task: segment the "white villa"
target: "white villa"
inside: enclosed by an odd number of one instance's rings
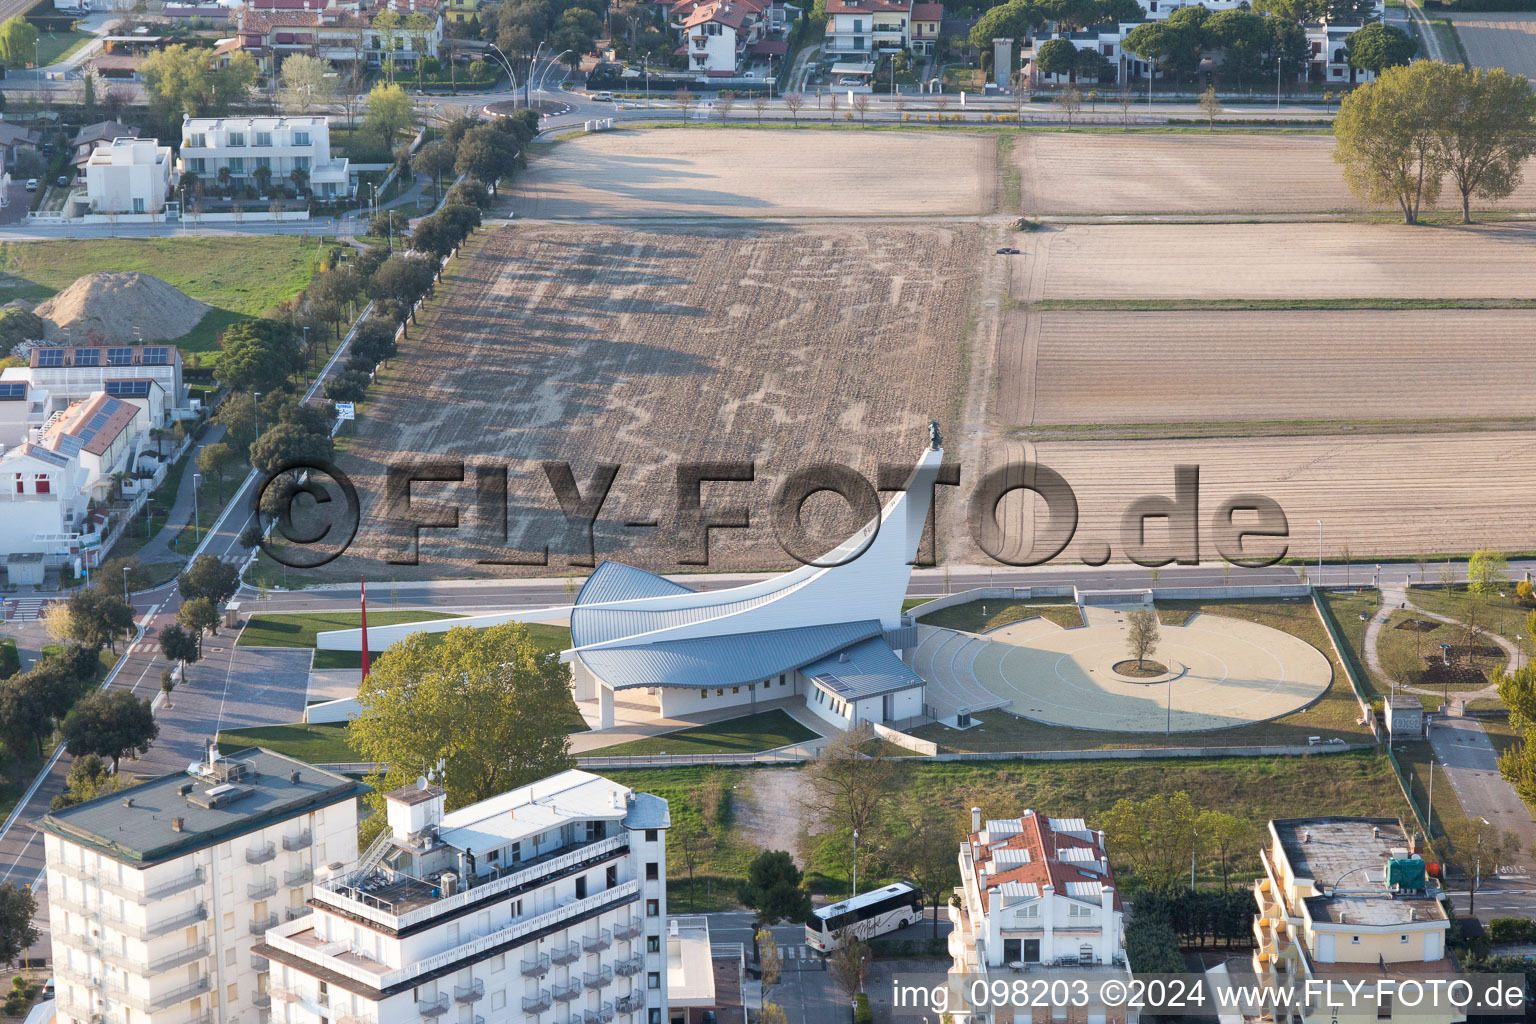
[[[125,137],[112,140],[110,144],[95,147],[83,167],[90,213],[103,215],[124,214],[150,215],[163,213],[171,186],[172,153],[169,146],[160,146],[158,140]]]
[[[329,118],[322,116],[261,116],[230,118],[184,118],[178,171],[197,175],[210,191],[216,188],[223,170],[233,184],[259,186],[258,168],[266,168],[268,182],[291,185],[294,171],[302,172],[309,188],[318,196],[338,196],[351,194],[349,160],[331,157]]]

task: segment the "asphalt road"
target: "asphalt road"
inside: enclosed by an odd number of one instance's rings
[[[1532,861],[1536,856],[1536,822],[1514,788],[1500,776],[1495,749],[1479,721],[1475,719],[1437,718],[1430,729],[1431,745],[1458,800],[1469,817],[1482,819],[1502,830],[1513,831],[1520,839],[1520,852],[1513,863],[1498,866],[1501,875],[1530,878],[1532,871]],[[1485,872],[1492,873],[1492,866],[1485,866]]]

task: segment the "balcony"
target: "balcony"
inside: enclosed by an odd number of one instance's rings
[[[473,1003],[483,998],[485,993],[484,980],[477,979],[472,981],[467,985],[454,985],[454,998],[456,1002],[463,1004]]]
[[[249,959],[250,967],[258,973],[265,973],[270,971],[270,961],[265,957],[252,953]]]
[[[141,903],[154,902],[187,891],[203,884],[205,878],[203,869],[199,868],[188,874],[153,887],[145,891],[139,899]]]
[[[645,990],[638,990],[616,1000],[615,1006],[618,1013],[623,1014],[631,1014],[636,1013],[645,1008]]]
[[[590,953],[608,949],[612,944],[612,932],[608,929],[603,929],[594,937],[583,937],[581,944],[584,951]]]
[[[552,997],[549,989],[541,989],[535,996],[523,996],[522,1005],[525,1013],[538,1014],[548,1010],[552,1007]]]
[[[255,918],[249,922],[249,934],[257,936],[264,936],[268,930],[278,923],[278,916],[274,913],[270,913],[262,917]]]
[[[625,923],[615,926],[613,932],[614,938],[623,941],[631,940],[640,936],[644,930],[644,924],[641,918],[635,917]]]
[[[197,981],[152,999],[149,1003],[151,1012],[171,1007],[190,1000],[199,995],[209,990],[211,984],[206,976]]]
[[[192,910],[151,925],[144,930],[148,937],[153,938],[162,936],[207,919],[208,913],[206,906],[201,904]]]
[[[250,883],[247,888],[248,898],[255,900],[260,900],[269,898],[277,892],[277,883],[275,878],[268,877],[258,882]]]
[[[582,991],[581,984],[574,982],[564,985],[555,985],[552,989],[552,995],[555,1000],[563,1002],[569,1002],[580,997]]]
[[[206,957],[209,953],[209,941],[204,941],[177,951],[149,963],[146,973],[152,976],[195,961]]]
[[[266,992],[258,991],[252,995],[251,1000],[254,1005],[259,1008],[268,1009],[271,1007],[272,999],[270,992]]]
[[[276,857],[276,849],[275,844],[268,842],[259,847],[248,849],[246,853],[247,864],[258,865],[270,862]]]
[[[425,1017],[430,1019],[440,1017],[448,1011],[450,999],[446,993],[441,993],[435,999],[426,1001],[418,1000],[417,1005],[418,1012]]]
[[[580,1018],[582,1024],[607,1024],[614,1019],[614,1004],[610,1002],[604,1002],[598,1009],[585,1011]],[[577,1020],[573,1014],[572,1021]]]
[[[644,966],[644,955],[637,953],[626,959],[618,961],[614,964],[614,972],[621,977],[631,977],[640,973]]]
[[[521,960],[521,972],[524,976],[533,977],[544,977],[550,969],[550,958],[548,954],[537,955],[533,960]]]
[[[289,887],[298,887],[310,883],[313,879],[313,871],[308,867],[295,871],[284,873],[284,883]]]
[[[552,963],[558,965],[567,965],[575,962],[581,957],[581,950],[578,943],[572,942],[564,946],[552,946],[549,956]]]
[[[283,837],[281,845],[284,851],[293,852],[305,849],[311,846],[313,839],[312,830],[305,830],[297,835]]]
[[[584,985],[588,988],[597,990],[612,984],[614,979],[614,971],[612,966],[606,965],[595,972],[584,972],[583,977]]]
[[[284,917],[285,921],[294,921],[313,912],[313,908],[305,903],[298,906],[287,908],[284,912]]]

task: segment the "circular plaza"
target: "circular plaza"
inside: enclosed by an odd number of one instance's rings
[[[1151,658],[1163,671],[1152,674],[1127,672],[1127,606],[1085,606],[1083,627],[1065,629],[1041,617],[1010,624],[981,636],[934,629],[925,640],[934,677],[929,680],[930,699],[942,704],[952,688],[959,704],[996,706],[1038,722],[1080,729],[1123,732],[1189,732],[1225,729],[1265,721],[1299,710],[1321,697],[1332,681],[1332,665],[1318,649],[1290,634],[1249,621],[1196,613],[1181,625],[1160,624],[1160,640]],[[994,699],[977,701],[983,691]]]

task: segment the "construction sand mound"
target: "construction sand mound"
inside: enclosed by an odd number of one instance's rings
[[[185,335],[199,323],[211,307],[186,295],[175,287],[153,276],[135,272],[100,272],[83,276],[51,299],[37,306],[34,312],[59,329],[49,331],[49,341],[84,344],[95,335],[104,341],[158,341],[175,339]]]

